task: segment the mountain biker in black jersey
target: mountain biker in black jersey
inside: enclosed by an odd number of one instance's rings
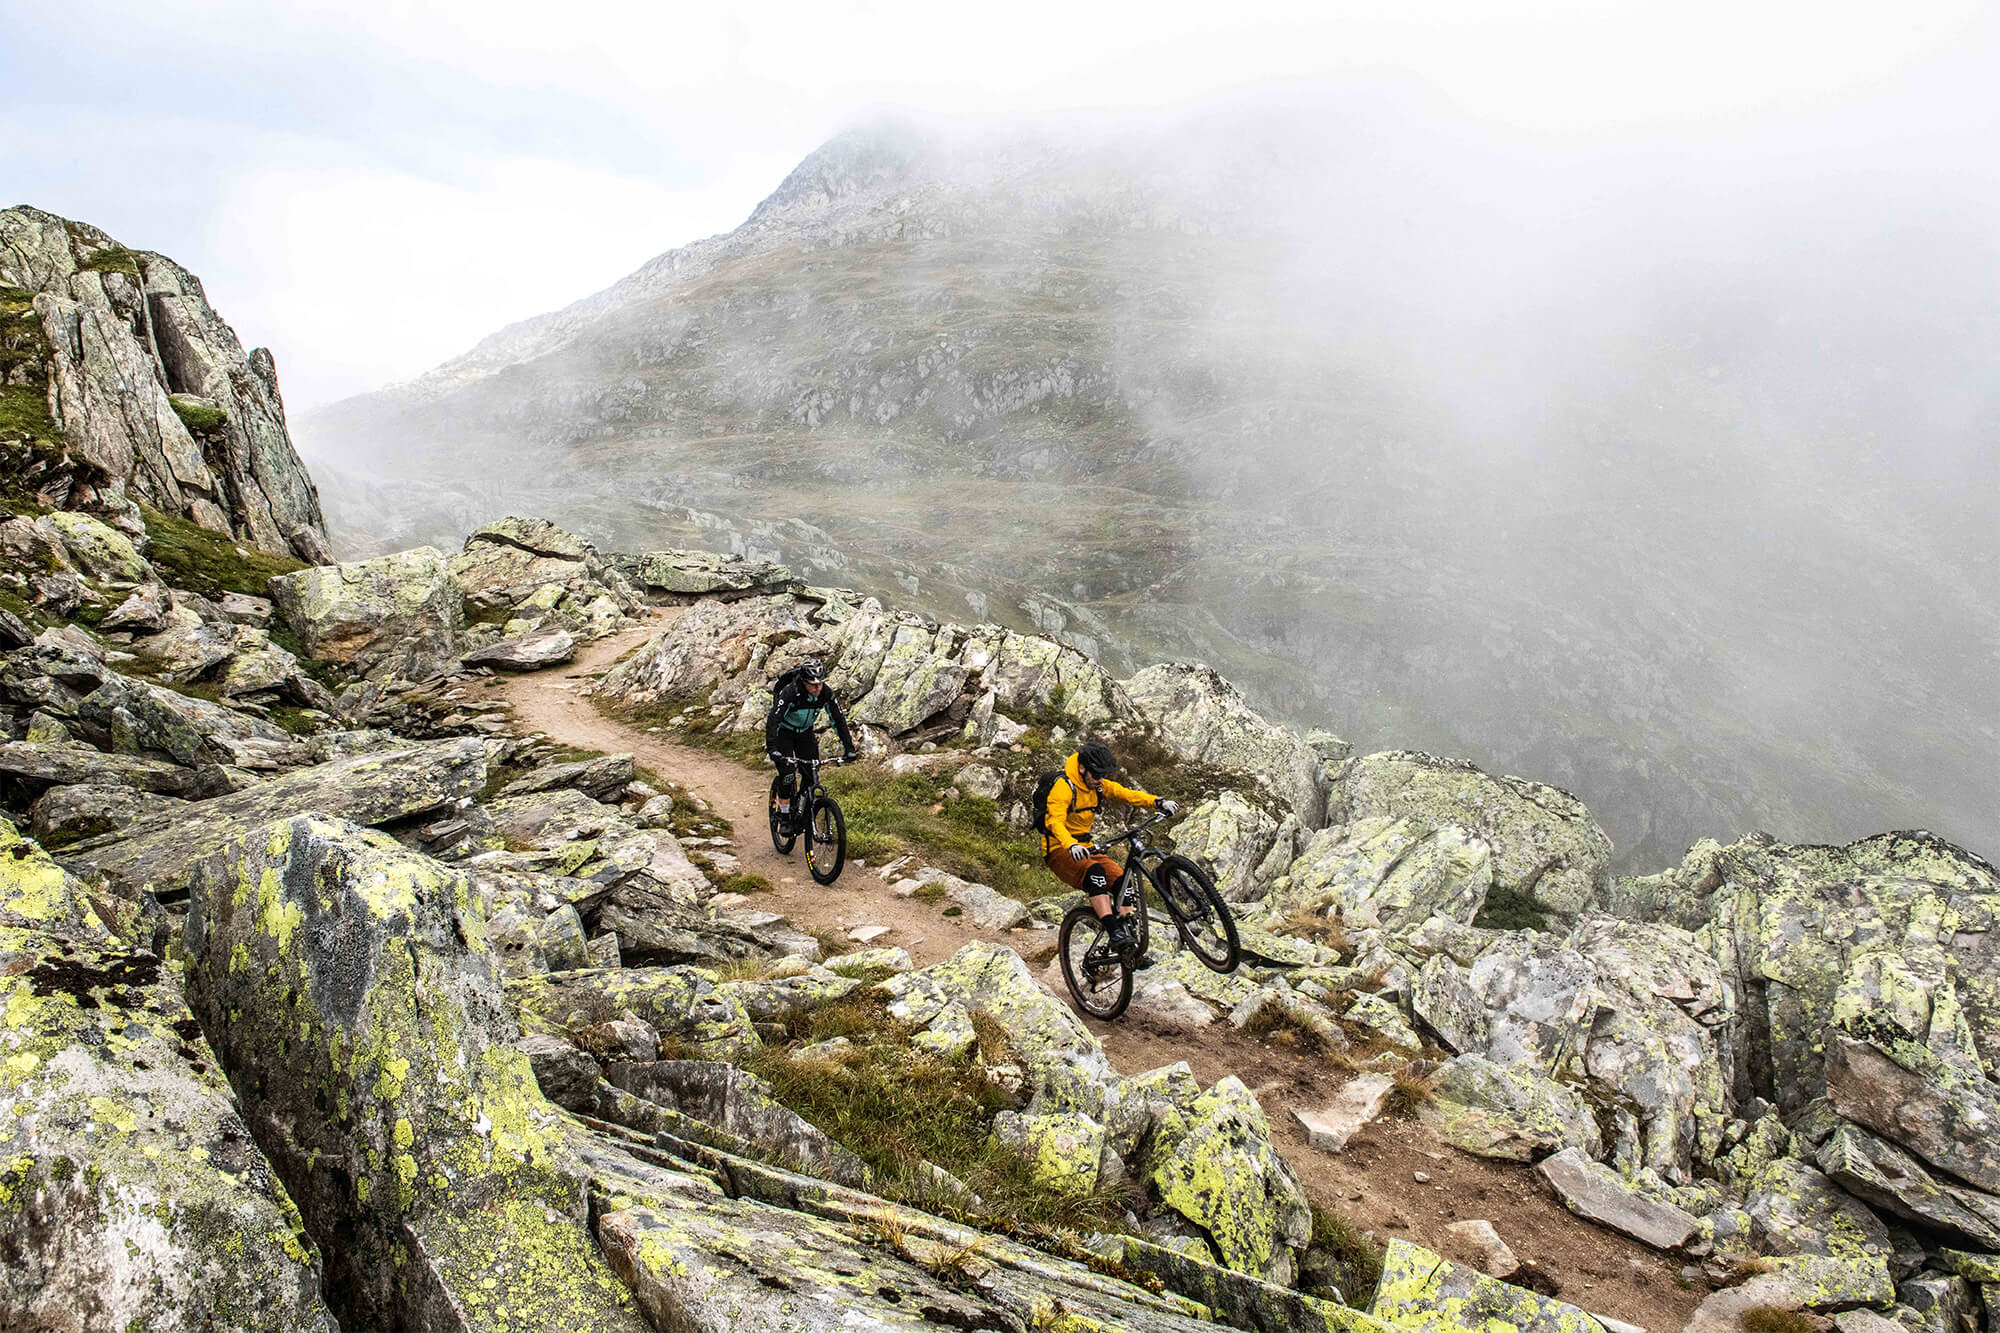
[[[843,762],[852,760],[857,753],[844,714],[832,688],[827,684],[824,666],[818,659],[809,659],[779,678],[765,723],[766,751],[781,775],[780,796],[794,807],[799,793],[799,761],[819,758],[817,731],[822,712],[832,724],[843,746]],[[794,808],[791,815],[796,820],[799,812]]]

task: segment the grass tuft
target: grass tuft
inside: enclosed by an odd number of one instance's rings
[[[1380,1281],[1383,1269],[1384,1250],[1365,1232],[1352,1224],[1326,1203],[1313,1198],[1310,1241],[1304,1267],[1314,1284],[1335,1287],[1349,1304],[1366,1307]]]
[[[1301,908],[1288,913],[1279,924],[1277,932],[1314,943],[1332,950],[1343,960],[1352,958],[1354,951],[1342,921],[1338,916],[1329,917]]]
[[[1414,1067],[1406,1065],[1393,1074],[1394,1085],[1386,1105],[1391,1114],[1410,1114],[1436,1099],[1437,1082],[1434,1075],[1418,1072]]]
[[[1746,1333],[1814,1333],[1821,1326],[1810,1317],[1800,1312],[1771,1306],[1749,1308],[1741,1313],[1740,1322]]]

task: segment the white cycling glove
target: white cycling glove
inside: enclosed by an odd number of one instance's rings
[[[1069,848],[1069,854],[1072,860],[1077,861],[1085,860],[1089,854],[1088,848],[1084,844],[1074,843]]]
[[[1176,815],[1178,811],[1177,803],[1170,799],[1162,799],[1157,802],[1158,809],[1169,818]]]

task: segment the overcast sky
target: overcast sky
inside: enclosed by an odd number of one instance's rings
[[[197,272],[246,343],[272,346],[293,412],[415,375],[504,325],[596,291],[661,251],[737,225],[798,159],[839,128],[889,110],[953,116],[1141,109],[1325,77],[1400,83],[1474,121],[1556,148],[1637,145],[1727,156],[1732,144],[1811,120],[1863,158],[1948,170],[1994,148],[1994,99],[1968,92],[2000,83],[1991,10],[1971,0],[1907,4],[1466,0],[1461,3],[1026,3],[958,7],[890,0],[693,6],[589,0],[434,3],[131,0],[0,0],[0,196],[98,224],[128,244],[169,253]]]

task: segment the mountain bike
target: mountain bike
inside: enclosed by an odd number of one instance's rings
[[[844,816],[837,802],[827,793],[821,782],[821,769],[846,763],[843,758],[794,759],[798,771],[796,793],[788,804],[781,793],[782,771],[772,778],[769,809],[770,832],[775,850],[781,855],[789,855],[796,841],[803,833],[807,868],[815,883],[831,885],[838,877],[845,863],[845,839]],[[795,812],[803,810],[806,816],[802,821]]]
[[[1241,953],[1234,919],[1206,871],[1196,862],[1145,843],[1143,832],[1166,817],[1156,814],[1116,837],[1088,848],[1094,854],[1128,841],[1131,845],[1123,874],[1113,894],[1114,915],[1130,905],[1136,929],[1136,948],[1128,955],[1111,948],[1107,928],[1087,902],[1067,912],[1060,926],[1058,946],[1064,977],[1077,1007],[1092,1017],[1108,1020],[1121,1016],[1131,999],[1134,965],[1149,944],[1148,888],[1164,902],[1186,947],[1206,966],[1218,972],[1234,971]]]

